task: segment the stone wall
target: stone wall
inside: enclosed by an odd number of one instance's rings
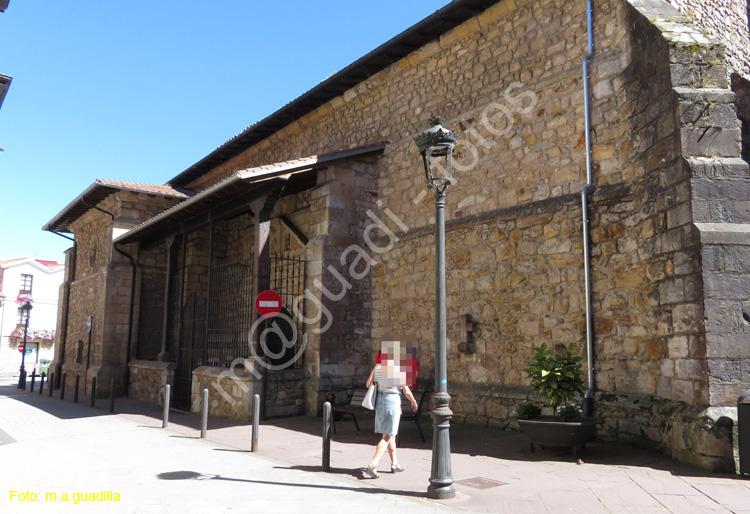
[[[365,382],[372,366],[373,341],[371,337],[373,310],[370,268],[372,264],[370,253],[378,253],[368,242],[374,237],[364,230],[377,216],[377,195],[375,191],[377,168],[372,158],[363,157],[338,164],[318,172],[316,188],[312,190],[310,204],[310,239],[306,251],[307,269],[305,331],[307,346],[305,353],[305,367],[311,378],[305,385],[306,410],[310,414],[315,414],[325,400],[325,394],[331,392],[342,398]]]
[[[269,372],[265,384],[265,416],[269,418],[305,415],[305,385],[310,376],[306,369],[285,369]]]
[[[623,395],[601,393],[595,395],[599,409],[598,414],[604,417],[606,422],[597,433],[597,440],[606,441],[619,441],[664,452],[679,460],[713,472],[732,472],[734,468],[732,434],[733,420],[703,407],[653,396]]]
[[[667,0],[676,8],[693,19],[700,28],[719,40],[727,48],[727,56],[731,72],[740,74],[750,81],[750,56],[748,52],[750,45],[750,16],[747,11],[749,7],[746,0]]]
[[[175,366],[173,363],[138,360],[134,360],[129,363],[129,379],[128,396],[135,399],[149,402],[164,405],[164,397],[165,387],[168,383],[174,389],[174,372]]]
[[[203,389],[209,389],[209,414],[217,416],[239,419],[248,421],[252,420],[252,399],[254,394],[261,394],[262,384],[247,370],[236,368],[232,372],[222,368],[202,366],[192,371],[191,412],[201,412],[202,407]]]
[[[732,89],[736,96],[735,103],[737,110],[738,117],[742,124],[742,159],[746,162],[750,162],[750,79],[745,79],[736,75],[732,77]]]

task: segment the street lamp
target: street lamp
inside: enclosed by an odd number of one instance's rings
[[[26,301],[20,307],[23,312],[24,310],[25,318],[25,323],[23,343],[22,361],[21,362],[18,387],[19,388],[25,389],[26,384],[25,357],[27,349],[26,347],[30,313],[32,306],[30,302]]]
[[[432,400],[433,436],[432,466],[428,489],[428,497],[435,499],[447,499],[455,497],[451,469],[449,429],[452,412],[449,407],[450,397],[447,390],[446,309],[445,232],[445,189],[454,182],[452,175],[453,155],[459,135],[443,128],[444,118],[432,117],[430,121],[431,127],[416,136],[415,140],[423,160],[425,174],[427,181],[427,187],[435,191],[436,258],[435,363],[435,390]]]

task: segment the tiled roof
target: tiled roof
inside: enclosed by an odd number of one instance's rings
[[[60,266],[64,266],[64,264],[59,263],[56,261],[51,261],[35,259],[37,260],[35,261],[51,269],[53,269]]]
[[[291,181],[296,177],[317,169],[323,168],[336,162],[360,155],[383,151],[388,142],[384,141],[327,154],[315,155],[293,160],[265,165],[240,171],[196,194],[189,199],[176,205],[139,225],[117,238],[114,242],[126,244],[160,234],[164,229],[203,213],[231,198],[241,195],[277,179]],[[287,185],[287,191],[291,188]]]
[[[159,185],[120,181],[101,179],[96,179],[95,183],[112,186],[117,188],[155,194],[185,198],[191,197],[193,193],[186,190],[172,187],[168,185]]]
[[[189,198],[193,193],[187,190],[172,187],[168,185],[158,185],[100,179],[96,179],[94,183],[90,186],[44,226],[43,230],[58,232],[69,232],[69,225],[76,220],[94,206],[112,194],[119,191],[124,190],[176,198],[183,200]]]
[[[22,257],[24,258],[19,258],[3,260],[0,260],[0,268],[22,264],[24,263],[24,261],[31,264],[35,263],[40,266],[42,266],[48,270],[53,271],[59,268],[64,268],[66,264],[62,264],[55,261],[42,260],[36,259],[32,259],[28,257]]]
[[[4,260],[0,260],[0,267],[4,266],[4,265],[19,261],[24,260],[29,258],[27,257],[23,257],[25,258],[20,258]]]

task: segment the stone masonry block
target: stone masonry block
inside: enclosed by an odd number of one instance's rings
[[[704,290],[706,298],[712,298],[728,300],[746,300],[748,297],[748,291],[750,291],[750,275],[734,275],[706,273],[704,276]]]
[[[713,200],[729,200],[744,201],[750,199],[750,180],[738,178],[723,178],[719,179],[715,178],[693,178],[691,182],[694,198],[698,199]]]
[[[703,224],[719,223],[726,224],[741,224],[750,223],[750,201],[710,200],[695,199],[692,203],[693,218],[694,223]]]
[[[689,157],[684,162],[693,177],[701,177],[744,178],[750,177],[750,165],[740,158],[719,158],[697,157]]]
[[[750,333],[744,334],[712,334],[708,333],[707,338],[708,354],[711,359],[750,359]]]
[[[681,133],[682,147],[684,155],[691,156],[720,157],[740,157],[741,149],[741,132],[739,128],[729,129],[725,129],[713,127],[708,127],[704,128],[682,128]]]

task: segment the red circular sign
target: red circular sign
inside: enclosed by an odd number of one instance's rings
[[[281,310],[281,298],[276,292],[268,290],[260,293],[258,295],[255,302],[256,309],[259,314],[264,317],[269,318],[276,316]]]
[[[23,353],[24,351],[24,345],[25,344],[21,343],[18,345],[18,349],[19,353]]]

